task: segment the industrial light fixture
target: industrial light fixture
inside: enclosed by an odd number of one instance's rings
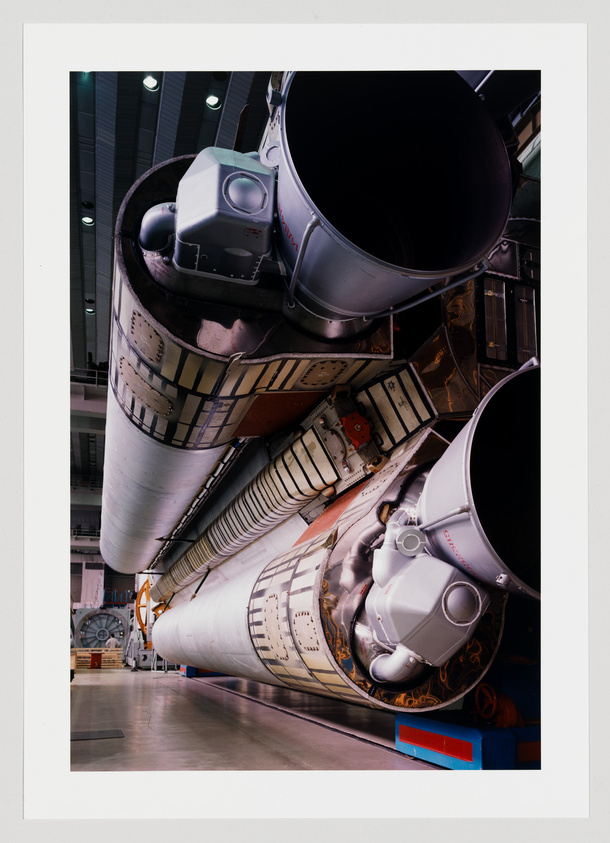
[[[82,223],[87,226],[93,226],[94,224],[94,220],[92,217],[88,216],[83,216],[81,219]]]
[[[210,109],[215,110],[219,109],[221,107],[222,103],[219,97],[215,95],[209,95],[206,99],[206,104]]]
[[[143,80],[144,87],[153,92],[159,90],[159,82],[155,77],[151,75],[147,75]]]

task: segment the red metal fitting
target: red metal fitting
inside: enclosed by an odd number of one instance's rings
[[[369,422],[359,413],[355,412],[339,419],[347,436],[356,450],[363,445],[371,441]]]

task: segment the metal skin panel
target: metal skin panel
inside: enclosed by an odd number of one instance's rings
[[[131,393],[141,401],[145,406],[156,414],[164,416],[170,416],[173,408],[172,403],[163,395],[156,390],[121,356],[119,363],[120,375]]]
[[[263,562],[259,561],[258,566],[237,572],[230,580],[211,586],[205,585],[195,599],[164,612],[154,624],[152,633],[153,647],[161,657],[178,664],[184,664],[211,671],[225,673],[275,685],[285,685],[282,681],[273,676],[260,660],[253,647],[248,628],[248,603]]]
[[[267,683],[358,702],[360,695],[337,669],[323,639],[317,606],[321,572],[329,553],[325,536],[295,551],[289,551],[270,562],[265,560],[217,585],[202,589],[195,599],[163,613],[153,626],[153,646],[160,655],[168,660]]]
[[[337,671],[333,660],[325,645],[319,618],[318,599],[321,572],[328,558],[332,537],[324,535],[305,545],[300,545],[277,558],[263,570],[255,585],[249,604],[249,624],[251,637],[258,656],[274,676],[292,688],[326,696],[339,697],[353,702],[358,700],[358,695]]]
[[[211,147],[201,151],[181,181],[176,198],[176,246],[174,254],[174,265],[185,272],[215,278],[223,278],[247,284],[255,284],[258,280],[261,258],[270,253],[273,213],[274,173],[255,159],[233,150]]]
[[[150,362],[157,363],[163,358],[163,341],[158,333],[139,312],[134,311],[132,315],[132,321],[131,332],[134,344],[138,346],[144,357]]]
[[[224,451],[224,447],[203,451],[191,452],[173,448],[142,434],[125,415],[109,389],[106,435],[106,445],[102,499],[102,527],[100,541],[100,551],[106,563],[116,571],[130,574],[144,570],[160,549],[158,538],[168,535],[199,490],[206,477]]]

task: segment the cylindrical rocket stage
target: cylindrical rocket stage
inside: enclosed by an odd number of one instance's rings
[[[441,665],[424,664],[405,682],[392,683],[373,677],[362,657],[362,635],[354,638],[354,625],[373,584],[371,542],[385,530],[377,515],[384,500],[400,503],[406,465],[416,467],[415,446],[394,458],[375,477],[332,505],[318,521],[313,523],[297,543],[274,558],[264,558],[243,572],[237,565],[230,577],[231,559],[226,564],[224,579],[211,574],[195,598],[161,614],[153,628],[153,645],[167,660],[387,710],[415,709],[428,710],[443,707],[465,695],[481,678],[495,655],[502,627],[505,595],[499,592],[482,605],[482,617],[465,642],[460,618],[455,625],[459,649]],[[434,453],[435,439],[429,446],[424,435],[420,438],[422,460]],[[436,565],[457,573],[450,565],[436,561]],[[446,637],[451,622],[443,622]]]

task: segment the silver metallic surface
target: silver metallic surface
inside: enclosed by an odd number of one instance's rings
[[[417,520],[435,555],[462,568],[480,581],[505,588],[510,592],[539,598],[540,583],[539,487],[539,410],[540,370],[535,366],[512,373],[490,391],[477,409],[472,419],[458,435],[442,458],[432,467],[419,502]]]
[[[377,682],[401,682],[413,676],[422,662],[421,657],[403,644],[399,644],[391,654],[383,653],[375,657],[370,664],[369,669],[372,678]]]
[[[222,278],[230,283],[257,284],[262,259],[271,253],[275,179],[273,171],[251,157],[232,150],[209,147],[200,152],[180,181],[176,199],[176,233],[173,260],[177,268],[187,273],[200,275],[203,283],[207,277]]]
[[[165,253],[171,249],[174,241],[175,229],[175,214],[176,208],[175,203],[161,203],[148,210],[144,215],[141,222],[138,240],[140,247],[147,252]]]
[[[113,392],[109,389],[107,413],[105,471],[102,495],[102,527],[100,541],[100,551],[106,563],[116,571],[132,574],[143,570],[156,555],[161,546],[158,539],[167,536],[191,502],[217,460],[224,451],[223,447],[202,451],[189,451],[173,448],[141,433],[130,421],[115,401]]]
[[[376,640],[391,651],[399,647],[406,648],[416,661],[441,666],[470,639],[489,602],[489,596],[481,586],[455,567],[424,552],[405,561],[390,579],[378,582],[376,578],[376,563],[384,548],[376,551],[373,566],[374,583],[366,599],[366,610]],[[396,681],[408,664],[398,656],[395,664],[385,668],[385,681]]]
[[[510,164],[500,134],[476,95],[456,73],[383,73],[337,74],[330,85],[327,74],[299,72],[287,76],[276,118],[279,124],[278,207],[282,257],[289,269],[295,267],[306,231],[312,235],[295,286],[295,296],[302,306],[323,318],[340,321],[375,314],[409,299],[437,282],[474,268],[498,240],[507,221],[511,198]],[[360,103],[368,97],[375,100],[378,112],[382,115],[386,166],[376,169],[371,156],[362,151],[375,144],[361,135],[357,146],[352,143],[354,98]],[[380,128],[374,121],[370,127],[377,138]],[[311,232],[312,213],[319,222]],[[322,137],[318,136],[318,125],[325,125]],[[316,119],[311,119],[312,102]]]
[[[253,648],[248,628],[248,603],[260,571],[261,562],[258,567],[240,571],[228,581],[222,582],[219,586],[205,585],[195,599],[164,612],[153,625],[153,648],[164,658],[168,660],[264,682],[282,685],[282,681],[273,676],[259,659]]]
[[[156,601],[163,600],[200,577],[208,570],[216,566],[302,509],[305,503],[333,484],[338,475],[336,468],[327,455],[315,429],[310,429],[259,473],[229,507],[220,514],[199,539],[161,578],[151,590],[151,598]]]

